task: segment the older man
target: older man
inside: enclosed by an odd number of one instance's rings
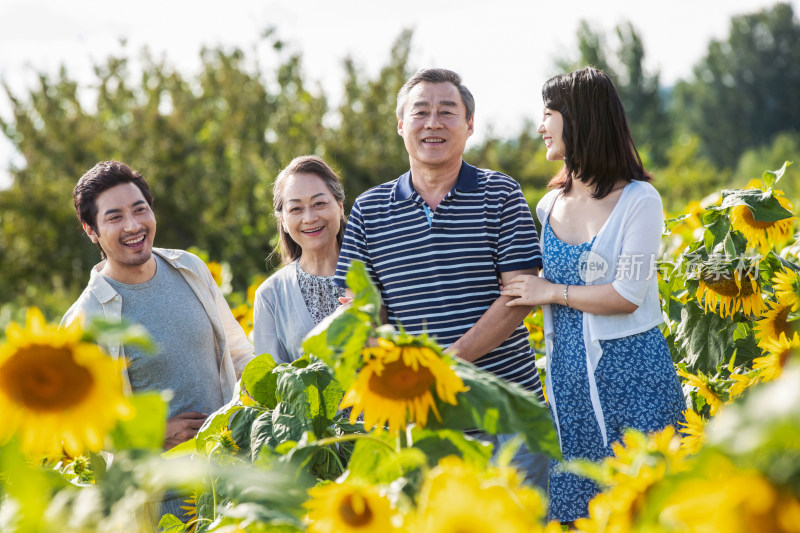
[[[422,69],[406,82],[397,96],[397,125],[409,156],[410,170],[400,177],[367,191],[357,198],[349,218],[336,274],[336,283],[343,287],[347,269],[353,260],[363,261],[380,291],[389,323],[400,323],[409,334],[426,332],[456,355],[500,377],[516,383],[541,396],[541,386],[522,320],[531,308],[505,306],[510,297],[501,296],[499,278],[505,282],[522,273],[535,274],[541,266],[541,254],[533,219],[517,182],[500,172],[475,168],[462,160],[466,142],[473,132],[475,101],[457,73],[443,69]],[[542,486],[547,486],[547,460],[537,457],[535,465],[527,465],[529,476]]]

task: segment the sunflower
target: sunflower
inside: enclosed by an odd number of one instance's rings
[[[794,312],[800,309],[800,277],[796,271],[785,270],[775,274],[772,280],[776,297],[781,304],[785,306],[790,307],[792,312]]]
[[[345,395],[339,409],[351,408],[350,423],[354,425],[360,413],[364,412],[364,428],[369,432],[374,426],[380,432],[388,421],[390,432],[395,433],[406,427],[407,422],[416,422],[421,428],[427,424],[428,410],[432,410],[437,419],[441,420],[431,389],[435,386],[436,392],[441,401],[456,405],[456,393],[468,390],[446,361],[431,348],[426,346],[404,345],[399,346],[385,339],[378,339],[378,347],[367,348],[362,352],[366,363],[358,375],[355,382]]]
[[[760,221],[755,219],[748,205],[736,205],[731,208],[730,217],[732,228],[742,233],[749,243],[753,243],[763,250],[768,250],[774,247],[776,243],[782,243],[792,238],[793,221],[794,217],[790,216],[784,219],[775,221]],[[778,193],[774,195],[783,208],[792,211],[792,205],[782,194]]]
[[[538,308],[532,312],[522,321],[529,333],[528,339],[531,346],[535,348],[542,349],[544,345],[544,333],[542,313],[541,313]]]
[[[605,475],[603,484],[610,485],[607,490],[599,494],[589,502],[589,518],[575,520],[575,525],[579,531],[587,532],[630,531],[632,522],[636,519],[637,512],[646,507],[653,488],[666,477],[689,469],[689,464],[685,461],[687,452],[679,443],[673,426],[667,426],[661,431],[646,435],[641,432],[629,429],[624,432],[622,441],[612,443],[613,456],[604,459],[602,465]]]
[[[660,524],[667,526],[662,530],[677,531],[721,531],[733,533],[745,533],[755,531],[797,531],[797,522],[786,522],[784,513],[796,512],[797,506],[791,504],[795,497],[784,498],[760,472],[739,470],[718,457],[713,464],[717,471],[710,471],[705,475],[699,475],[678,479],[662,503],[658,519]]]
[[[229,428],[225,427],[218,432],[213,438],[214,441],[218,443],[221,448],[232,454],[234,454],[238,452],[240,448],[234,439],[231,431]]]
[[[585,518],[578,518],[574,524],[576,530],[585,533],[604,533],[608,531],[613,531],[626,532],[630,530],[630,523],[632,519],[632,513],[626,509],[620,509],[620,502],[614,498],[610,492],[601,492],[591,499],[588,505],[589,516]]]
[[[222,287],[223,283],[223,265],[218,262],[212,261],[205,263],[218,287]]]
[[[680,431],[685,435],[681,440],[681,447],[685,449],[688,453],[693,454],[697,453],[700,449],[705,439],[705,433],[703,427],[704,426],[702,417],[692,409],[688,409],[683,412],[686,422],[678,422],[685,428]]]
[[[720,317],[731,316],[741,308],[745,314],[759,316],[761,315],[765,307],[760,288],[756,280],[747,273],[736,269],[733,274],[703,275],[700,280],[698,288],[695,295],[698,301],[704,301],[704,307],[706,314],[710,310],[716,312],[718,302]]]
[[[388,498],[372,486],[362,486],[347,482],[331,483],[311,488],[308,492],[312,498],[303,505],[309,510],[304,520],[309,524],[307,531],[311,533],[345,533],[349,532],[370,533],[387,533],[396,529],[393,523],[394,512]]]
[[[736,398],[740,395],[747,389],[759,382],[758,376],[754,377],[748,374],[730,374],[729,378],[735,382],[729,387],[729,399],[732,400]]]
[[[697,375],[690,374],[684,370],[678,369],[677,371],[678,375],[686,379],[687,383],[696,388],[699,395],[704,398],[710,409],[710,415],[715,416],[722,404],[722,402],[716,394],[710,390],[705,376],[702,377]]]
[[[791,308],[779,303],[767,302],[768,309],[755,324],[754,329],[755,335],[758,340],[758,345],[761,346],[769,340],[778,339],[782,333],[789,337],[795,329],[794,323],[787,321]]]
[[[247,289],[247,300],[252,307],[255,302],[255,293],[262,283],[266,280],[266,276],[259,275],[255,277],[254,276],[253,281]]]
[[[767,382],[773,380],[779,376],[789,357],[793,352],[797,353],[800,352],[800,337],[796,332],[790,339],[785,334],[781,334],[777,339],[772,339],[764,344],[763,348],[767,353],[767,355],[753,359],[753,370],[759,370],[758,378],[762,381]]]
[[[538,530],[539,519],[545,515],[546,501],[535,489],[522,485],[518,474],[512,469],[491,467],[479,470],[465,463],[457,456],[449,456],[440,460],[438,465],[429,472],[420,491],[417,514],[413,517],[411,531],[426,531],[446,533],[475,533],[488,531],[517,532],[528,532]]]
[[[185,520],[186,528],[186,532],[194,532],[196,529],[198,520],[197,513],[197,491],[192,491],[190,497],[184,500],[184,504],[180,508],[184,511],[183,516]]]
[[[253,329],[253,308],[249,303],[244,303],[232,309],[231,310],[233,315],[244,331],[249,337]]]
[[[641,492],[651,485],[659,481],[667,471],[679,471],[685,469],[686,450],[682,449],[673,426],[669,425],[660,431],[651,433],[647,435],[639,431],[629,429],[624,431],[622,441],[612,443],[611,448],[614,455],[603,460],[603,464],[612,470],[613,474],[611,480],[612,484],[625,487],[636,492]]]
[[[27,313],[25,329],[13,322],[6,328],[6,341],[0,348],[0,411],[4,419],[0,427],[0,444],[19,432],[22,449],[32,456],[59,456],[64,449],[72,457],[81,455],[85,449],[96,452],[102,448],[106,434],[113,428],[117,420],[132,417],[135,411],[123,395],[121,375],[124,361],[109,358],[97,345],[81,342],[82,330],[79,320],[64,329],[46,324],[41,311],[31,307]]]

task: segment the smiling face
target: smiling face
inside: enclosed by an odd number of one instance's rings
[[[451,83],[438,83],[420,82],[410,90],[403,109],[402,116],[398,118],[398,132],[403,138],[410,160],[412,171],[416,168],[422,170],[447,169],[460,166],[467,139],[473,134],[473,119],[466,120],[466,110],[457,87]]]
[[[133,183],[124,183],[106,190],[96,197],[97,214],[94,229],[85,222],[82,226],[93,242],[98,243],[106,255],[106,262],[102,272],[113,279],[127,283],[140,283],[152,277],[154,263],[151,263],[153,242],[156,231],[156,222],[154,214],[139,188]]]
[[[546,152],[546,158],[551,161],[563,160],[565,156],[565,145],[563,139],[563,118],[561,113],[555,110],[545,108],[543,112],[543,119],[537,130],[543,137],[547,151]]]
[[[336,238],[344,215],[342,202],[337,201],[323,180],[314,174],[299,173],[289,176],[283,190],[284,200],[280,216],[280,222],[285,232],[300,246],[303,254],[330,254],[337,257],[339,252]]]

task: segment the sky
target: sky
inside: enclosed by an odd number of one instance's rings
[[[414,68],[430,66],[445,67],[459,72],[477,101],[474,143],[488,136],[513,137],[527,120],[538,121],[541,115],[540,88],[555,73],[556,60],[578,56],[576,32],[581,19],[608,37],[612,47],[614,26],[629,20],[645,42],[645,67],[650,73],[659,72],[663,87],[691,77],[693,66],[704,57],[710,39],[726,39],[732,16],[751,13],[775,4],[770,0],[674,0],[658,2],[635,0],[561,0],[553,3],[539,0],[459,0],[388,2],[384,0],[139,0],[135,2],[114,0],[0,0],[0,82],[9,86],[14,94],[21,97],[36,82],[37,72],[53,74],[63,65],[72,77],[85,84],[93,79],[92,65],[121,50],[121,40],[126,41],[127,56],[136,56],[145,47],[189,76],[199,68],[199,52],[203,46],[237,46],[256,55],[268,67],[272,54],[255,46],[265,29],[272,27],[291,50],[302,53],[304,79],[320,85],[334,107],[341,94],[344,76],[343,60],[348,56],[373,76],[389,61],[392,43],[405,28],[413,30],[410,64]],[[0,188],[9,185],[8,164],[25,164],[6,138],[0,134]],[[0,117],[9,118],[11,108],[4,92],[0,91]],[[791,0],[796,17],[800,12],[800,0]]]

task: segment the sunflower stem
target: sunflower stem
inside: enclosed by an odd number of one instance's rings
[[[363,439],[373,440],[382,444],[392,450],[395,450],[392,446],[383,440],[368,434],[349,434],[341,436],[331,437],[318,440],[314,444],[325,446],[338,443]]]
[[[212,497],[212,522],[217,519],[217,505],[216,482],[216,478],[212,477],[211,481]]]

